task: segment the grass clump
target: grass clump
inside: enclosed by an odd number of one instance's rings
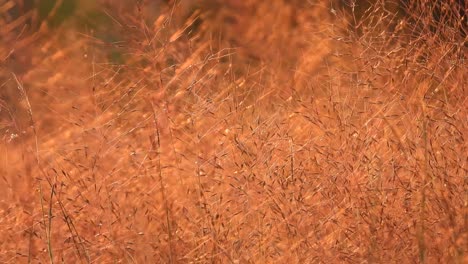
[[[358,1],[193,1],[75,1],[72,9],[61,15],[61,0],[53,3],[59,13],[43,15],[40,7],[26,1],[0,1],[0,174],[1,262],[62,262],[261,263],[423,262],[428,263],[462,263],[466,262],[466,183],[466,4],[462,1],[394,1],[371,1],[366,5]]]

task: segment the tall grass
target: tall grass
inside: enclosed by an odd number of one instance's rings
[[[107,1],[85,1],[65,8],[66,1],[50,1],[46,14],[26,1],[0,0],[0,154],[0,262],[165,263],[389,263],[395,262],[466,263],[467,228],[466,65],[466,5],[464,1],[374,1],[365,6],[361,1]]]

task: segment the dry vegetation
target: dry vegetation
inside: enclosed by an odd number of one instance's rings
[[[46,13],[19,0],[0,0],[0,263],[117,263],[467,263],[468,236],[466,64],[467,34],[465,1],[405,1],[364,5],[363,1],[271,1],[240,0],[210,1],[80,1],[68,18],[58,19],[67,0],[59,1]]]

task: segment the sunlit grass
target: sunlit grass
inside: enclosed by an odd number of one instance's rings
[[[257,263],[380,263],[395,262],[462,263],[466,261],[466,115],[466,16],[456,4],[444,7],[428,1],[361,7],[327,1],[205,1],[199,4],[150,1],[100,1],[97,5],[76,6],[64,16],[38,16],[41,11],[21,6],[22,1],[0,1],[0,131],[3,139],[0,145],[0,262],[16,262]]]

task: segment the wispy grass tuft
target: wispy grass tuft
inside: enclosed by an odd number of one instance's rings
[[[216,0],[192,1],[75,1],[68,9],[63,6],[66,1],[48,1],[51,10],[36,5],[34,1],[0,0],[0,238],[0,262],[163,263],[325,263],[386,262],[466,263],[467,157],[466,62],[467,34],[465,1],[256,1]]]

